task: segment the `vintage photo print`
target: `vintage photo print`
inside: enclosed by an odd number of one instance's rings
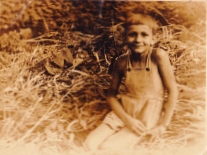
[[[0,154],[5,155],[148,155],[207,155],[206,122],[206,18],[206,1],[187,0],[179,1],[112,0],[0,0],[0,7],[0,150]]]

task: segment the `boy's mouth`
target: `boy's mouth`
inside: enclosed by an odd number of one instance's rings
[[[145,47],[145,45],[136,44],[132,44],[133,47],[140,48]]]

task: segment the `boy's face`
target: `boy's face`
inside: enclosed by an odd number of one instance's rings
[[[131,50],[133,52],[138,53],[142,54],[140,53],[148,52],[148,51],[150,47],[153,43],[153,37],[152,30],[149,26],[145,25],[130,25],[127,30],[126,35],[126,42]]]

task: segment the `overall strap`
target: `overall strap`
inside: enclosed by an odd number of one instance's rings
[[[146,71],[150,71],[151,67],[151,55],[153,48],[151,46],[150,49],[148,52],[147,56],[146,65],[145,64]]]
[[[145,67],[146,71],[150,71],[151,67],[151,54],[153,49],[151,46],[148,52],[145,64]],[[127,71],[131,71],[132,67],[132,65],[130,59],[131,53],[129,50],[127,53]]]
[[[131,71],[132,67],[130,60],[131,52],[129,50],[127,53],[127,71]]]

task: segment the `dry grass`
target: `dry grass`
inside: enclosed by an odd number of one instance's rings
[[[58,155],[65,146],[68,150],[73,145],[75,145],[74,142],[81,143],[84,137],[78,135],[78,134],[94,127],[109,110],[103,98],[104,93],[103,92],[104,86],[109,84],[103,79],[109,75],[90,75],[78,70],[70,69],[67,74],[67,75],[75,78],[71,79],[67,78],[65,82],[62,74],[54,76],[47,75],[42,72],[34,72],[30,69],[36,63],[32,63],[38,58],[38,62],[45,58],[41,56],[41,49],[36,46],[31,52],[27,52],[26,49],[22,49],[22,52],[12,54],[2,53],[1,71],[1,89],[0,94],[2,96],[0,100],[1,104],[0,108],[1,140],[1,152],[6,152],[2,154],[13,154],[14,149],[20,153],[31,154],[31,146],[36,153],[37,154],[43,153],[50,154],[52,152]],[[22,146],[27,148],[23,150]],[[86,88],[90,86],[90,90]]]

